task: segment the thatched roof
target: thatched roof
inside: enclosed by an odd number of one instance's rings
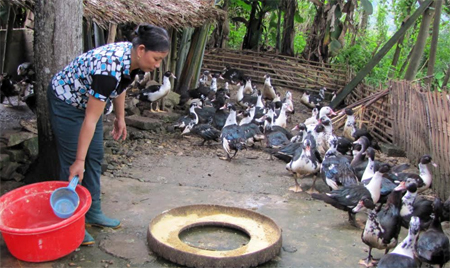
[[[219,9],[214,7],[214,0],[83,0],[84,6],[84,17],[95,22],[102,27],[106,29],[111,22],[116,24],[127,23],[149,23],[166,28],[171,27],[178,29],[189,27],[197,27],[209,22],[219,20],[224,20],[226,14]],[[34,5],[34,0],[7,0],[17,5],[32,9]]]

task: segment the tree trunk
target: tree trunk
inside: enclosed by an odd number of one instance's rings
[[[281,20],[282,10],[281,5],[278,10],[277,30],[276,38],[276,42],[275,51],[278,53],[281,49]]]
[[[423,14],[421,24],[414,49],[412,53],[411,59],[407,68],[404,79],[410,81],[414,80],[416,76],[418,68],[422,59],[423,54],[427,39],[429,35],[429,31],[431,20],[433,16],[433,8],[428,8]],[[434,5],[434,2],[431,4]]]
[[[294,37],[295,33],[294,26],[294,20],[295,14],[297,7],[297,1],[288,0],[284,0],[283,3],[285,13],[284,18],[283,33],[283,37],[281,49],[281,54],[289,56],[294,56]]]
[[[183,96],[186,95],[188,89],[195,87],[197,82],[201,66],[203,59],[203,55],[207,37],[209,25],[205,25],[195,29],[191,40],[191,44],[188,55],[187,55],[181,75],[180,75],[176,92]]]
[[[446,87],[450,78],[450,63],[448,66],[448,69],[445,76],[443,80],[442,87],[442,88],[444,91]]]
[[[80,54],[83,48],[82,37],[82,26],[83,4],[82,0],[72,1],[36,0],[35,5],[34,57],[35,61],[36,81],[35,90],[37,97],[37,120],[39,147],[39,153],[38,158],[33,164],[26,177],[26,182],[34,182],[48,180],[59,180],[59,163],[54,139],[49,119],[47,99],[46,93],[48,85],[53,75],[67,65],[72,59]]]
[[[432,39],[430,46],[430,52],[428,65],[427,76],[431,77],[425,80],[429,87],[431,87],[431,83],[433,80],[431,76],[434,74],[434,69],[436,58],[437,45],[439,36],[439,30],[441,13],[442,5],[442,0],[435,0],[435,5],[436,9],[435,10],[433,26]]]
[[[12,54],[10,51],[11,50],[13,30],[16,14],[15,9],[16,11],[16,7],[12,5],[8,5],[7,8],[7,14],[8,20],[6,32],[5,34],[4,45],[2,52],[3,63],[1,67],[1,73],[7,73],[9,68],[9,59]]]
[[[312,24],[312,28],[310,30],[308,34],[308,39],[306,43],[307,44],[301,56],[307,60],[320,62],[324,57],[327,58],[328,52],[328,46],[323,46],[323,42],[325,31],[327,24],[326,22],[327,14],[324,10],[323,6],[318,6],[314,20]]]
[[[245,35],[243,43],[243,49],[247,49],[258,50],[259,46],[259,42],[262,34],[262,19],[263,19],[266,12],[262,11],[263,10],[264,9],[259,7],[259,3],[258,1],[254,1],[252,5],[252,8],[249,21],[248,22],[246,35]],[[258,9],[262,10],[259,13],[258,10]]]

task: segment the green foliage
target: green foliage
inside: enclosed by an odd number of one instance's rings
[[[228,47],[232,49],[240,49],[246,32],[246,27],[242,25],[238,24],[230,23],[230,32],[228,38]]]

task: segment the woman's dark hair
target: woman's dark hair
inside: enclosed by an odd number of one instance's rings
[[[142,44],[145,46],[145,50],[149,51],[165,52],[170,50],[170,41],[169,36],[166,30],[160,27],[154,25],[148,24],[140,24],[135,31],[135,36],[132,41],[133,47],[136,47]]]

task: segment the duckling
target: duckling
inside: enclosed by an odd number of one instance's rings
[[[289,188],[289,190],[296,192],[301,192],[302,190],[300,185],[298,182],[298,178],[302,178],[306,176],[314,174],[318,172],[320,168],[320,164],[318,160],[321,157],[317,155],[316,151],[312,151],[311,148],[312,141],[307,138],[303,142],[303,146],[302,151],[299,157],[297,158],[294,157],[286,166],[286,168],[289,172],[293,173],[295,182],[295,186]]]
[[[362,242],[369,246],[368,258],[359,261],[359,264],[369,267],[373,266],[376,262],[371,253],[373,248],[380,249],[385,249],[385,254],[387,254],[389,250],[395,247],[398,242],[398,238],[401,228],[401,222],[400,213],[402,192],[406,188],[401,185],[394,189],[394,191],[390,193],[386,204],[370,211],[368,215],[364,230],[361,235]],[[357,212],[364,207],[364,203],[360,201],[357,207],[352,210]]]
[[[139,100],[144,101],[146,101],[150,102],[150,112],[163,112],[165,111],[159,109],[159,103],[157,102],[155,111],[154,109],[153,111],[152,103],[159,100],[163,98],[170,92],[171,88],[170,78],[172,78],[176,79],[175,75],[172,72],[168,71],[164,74],[163,78],[163,82],[162,85],[154,85],[147,87],[140,92],[139,96]]]
[[[267,74],[265,75],[264,76],[265,80],[262,93],[262,97],[264,100],[268,100],[273,101],[276,97],[276,92],[274,88],[271,84],[270,76]]]
[[[443,231],[441,224],[442,208],[441,198],[437,197],[434,199],[433,206],[434,217],[430,227],[426,231],[421,233],[415,245],[416,255],[420,261],[433,265],[439,265],[439,267],[443,267],[450,259],[450,244],[449,239]]]
[[[383,256],[376,267],[381,268],[402,267],[406,268],[413,267],[418,267],[418,263],[415,258],[414,253],[414,249],[416,242],[420,229],[420,219],[417,217],[412,217],[409,225],[409,229],[407,237],[399,244],[395,248],[392,252]]]

